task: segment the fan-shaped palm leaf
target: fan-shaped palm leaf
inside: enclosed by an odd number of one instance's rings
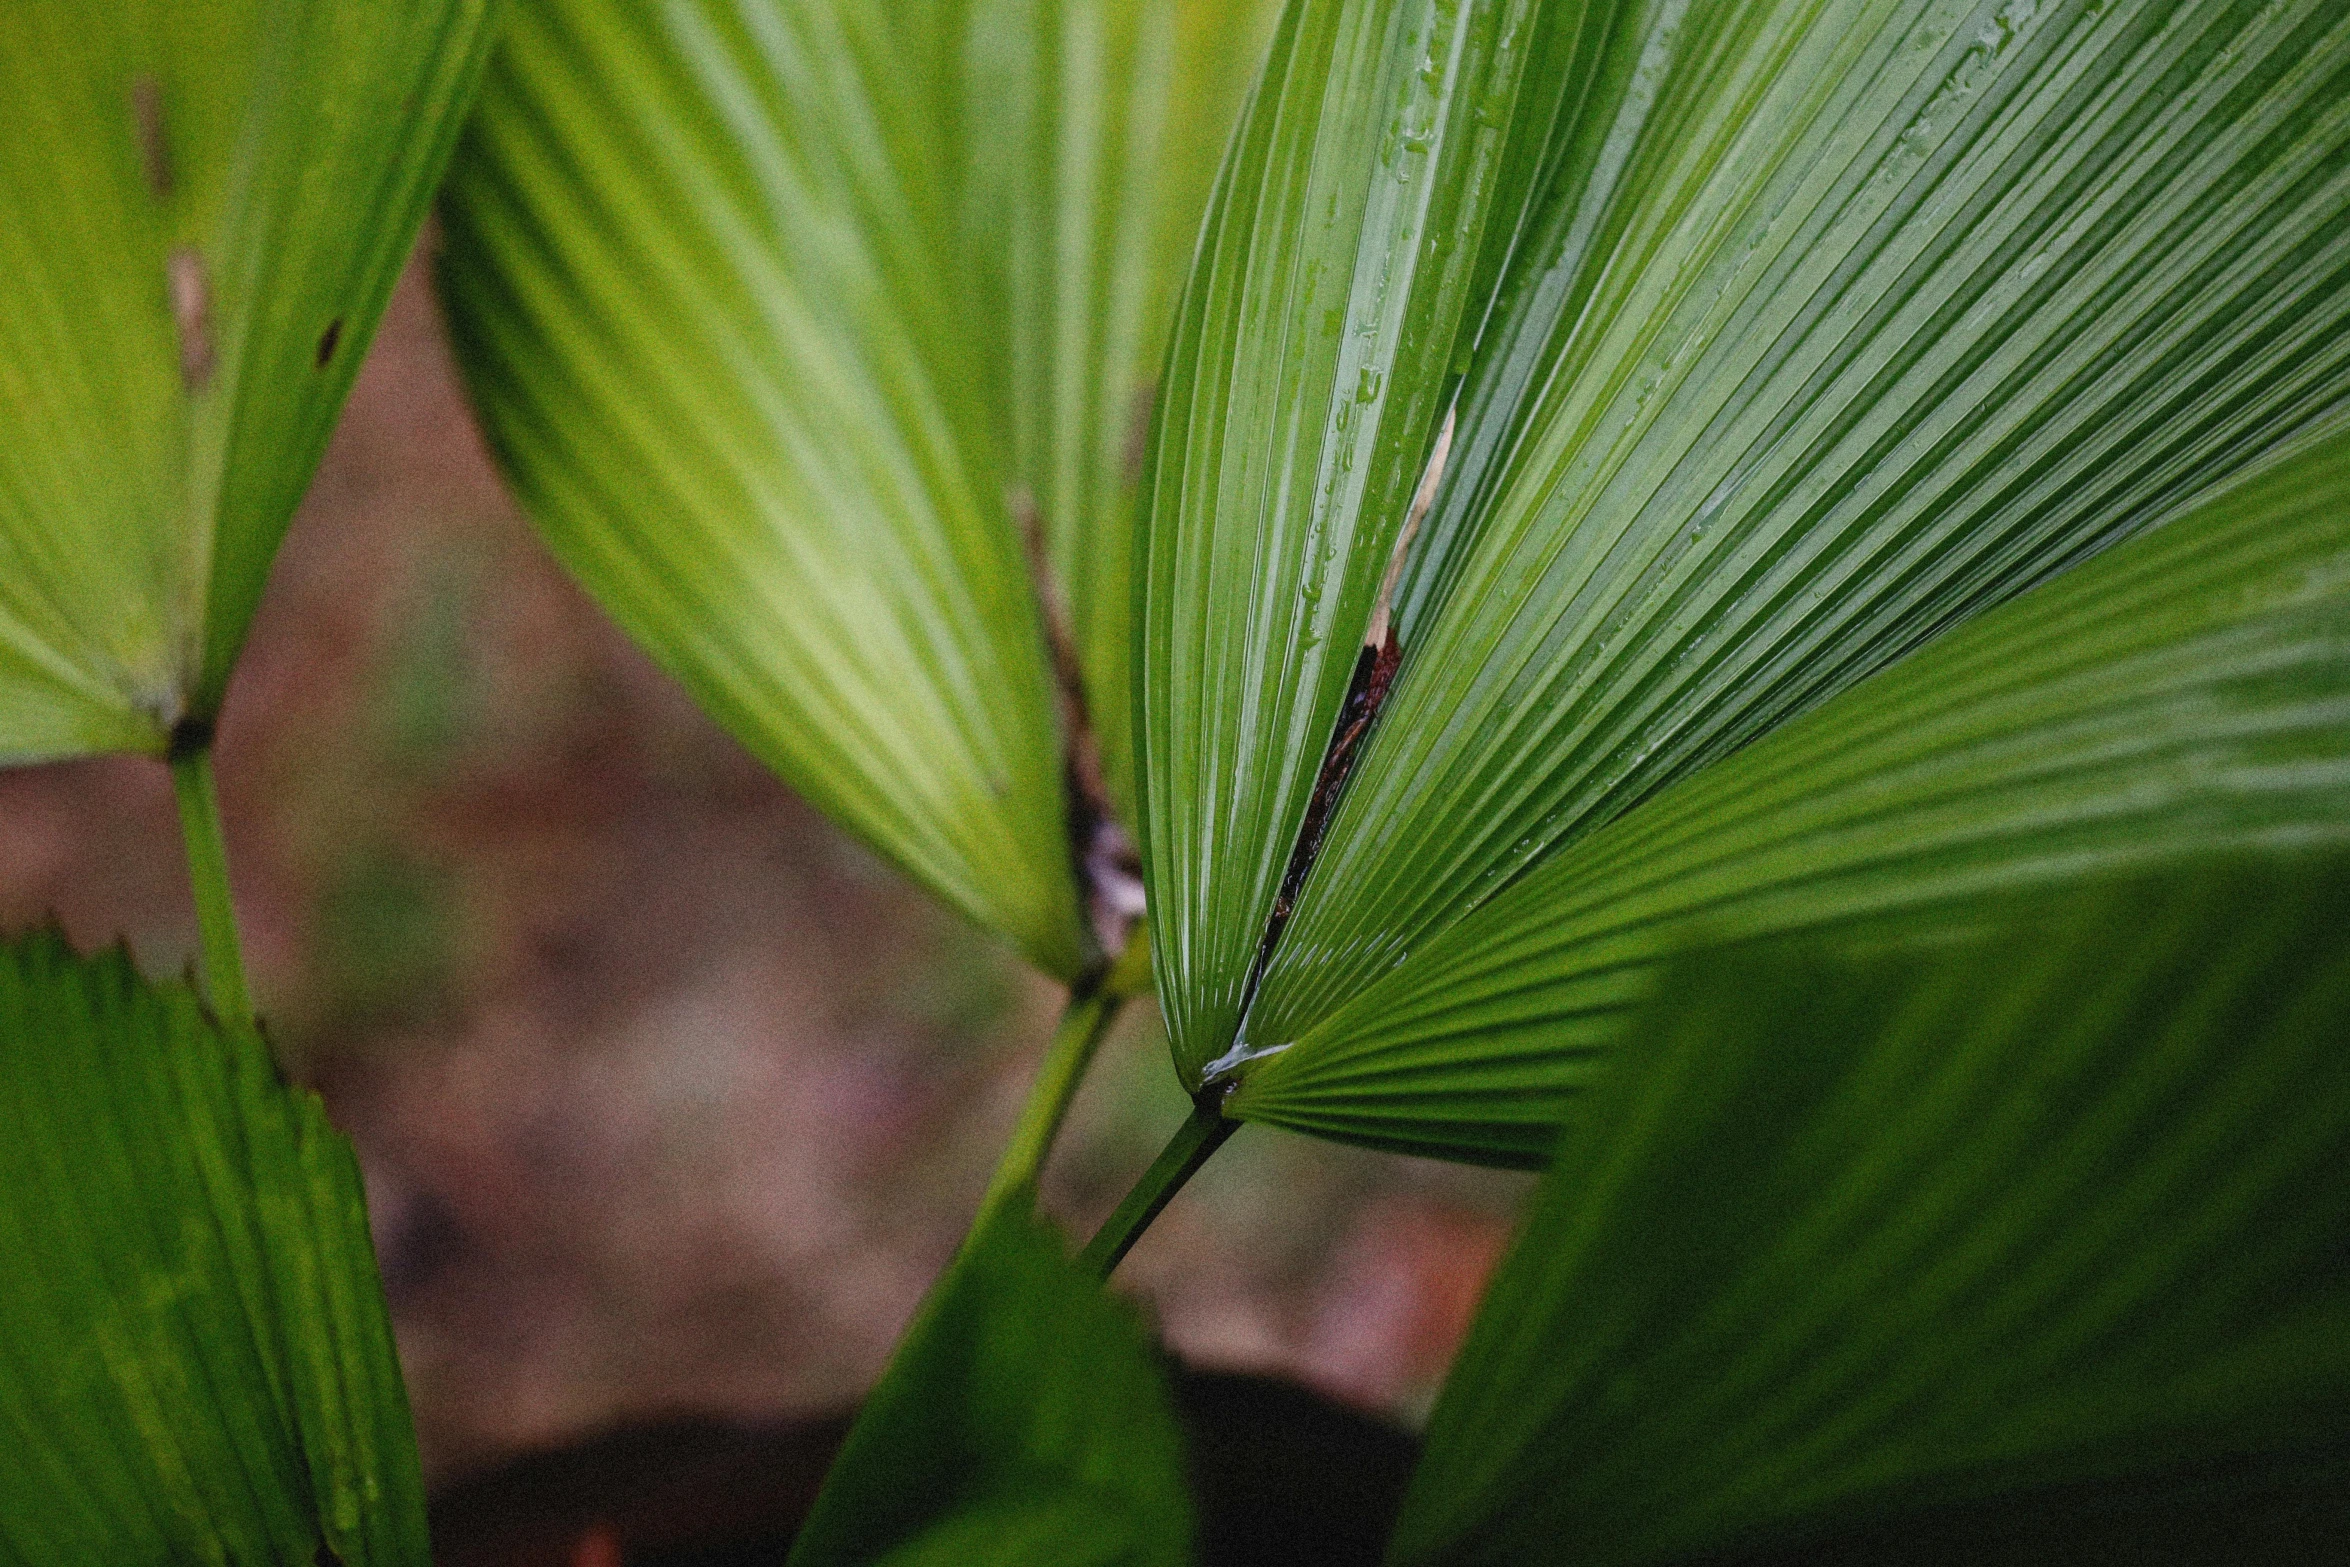
[[[673,0],[520,0],[452,184],[445,286],[459,348],[492,441],[540,528],[572,571],[734,734],[818,805],[1053,973],[1074,974],[1113,934],[1117,846],[1100,828],[1130,794],[1130,565],[1134,467],[1171,301],[1261,27],[1260,0]]]
[[[100,751],[165,752],[176,725],[206,729],[218,708],[280,539],[311,474],[423,214],[490,40],[492,0],[239,0],[185,7],[140,0],[27,0],[10,8],[0,69],[0,401],[12,419],[0,450],[0,763]]]
[[[1481,329],[1456,399],[1424,395],[1383,438],[1395,456],[1363,490],[1329,489],[1310,530],[1269,499],[1308,473],[1342,474],[1357,437],[1331,409],[1359,380],[1320,347],[1328,305],[1264,290],[1297,231],[1370,278],[1404,266],[1418,244],[1275,181],[1325,121],[1494,111],[1469,85],[1405,70],[1332,96],[1320,77],[1269,79],[1239,153],[1185,301],[1149,514],[1141,655],[1154,937],[1180,1072],[1245,1079],[1231,1108],[1327,1129],[1355,1114],[1324,1094],[1380,1095],[1370,1051],[1398,997],[1448,1005],[1432,962],[1472,912],[1596,848],[1579,839],[1965,620],[2306,443],[2350,405],[2350,16],[2325,3],[1903,4],[1874,0],[1539,7],[1528,26],[1566,28],[1573,46],[1518,91],[1551,95],[1565,118],[1541,145],[1529,213],[1484,225],[1517,236]],[[1474,1150],[1513,1115],[1537,1121],[1511,1157],[1535,1157],[1554,1112],[1492,1101],[1452,1135],[1431,1108],[1400,1144]],[[1347,660],[1392,629],[1392,685],[1373,715],[1338,716]],[[1391,606],[1377,590],[1425,452],[1446,458]],[[1439,322],[1384,369],[1388,384],[1433,388],[1459,357],[1458,335]],[[1384,11],[1369,0],[1299,0],[1288,27],[1344,34]],[[1376,136],[1312,162],[1326,183],[1379,164]],[[1449,1041],[1525,1068],[1529,1034]],[[1349,1085],[1305,1086],[1349,1034]],[[1484,995],[1522,983],[1491,960]],[[1462,5],[1463,32],[1507,7]],[[2334,522],[2303,518],[2312,549]]]
[[[1507,1163],[1540,1163],[1573,1094],[1589,1081],[1673,949],[1901,910],[1922,936],[2014,891],[2241,847],[2293,848],[2350,842],[2350,438],[2339,438],[1993,612],[1544,863],[1383,976],[1243,1082],[1228,1108],[1237,1113],[1375,1143]]]
[[[1628,1563],[1681,1559],[1749,1537],[1958,1500],[2033,1494],[2043,1560],[2320,1561],[2285,1541],[2298,1485],[2340,1516],[2339,1459],[2350,1424],[2350,1055],[2349,861],[2336,852],[2235,860],[2053,896],[2044,890],[1977,908],[1974,926],[1921,949],[1906,917],[1714,951],[1676,965],[1615,1077],[1585,1103],[1443,1394],[1391,1554],[1396,1563]],[[2052,1482],[2111,1482],[2219,1459],[2268,1495],[2260,1534],[2196,1552],[2156,1537],[2131,1554],[2108,1514],[2067,1511]],[[1913,1560],[1890,1523],[1886,1559]]]
[[[258,1035],[213,1027],[184,988],[143,985],[121,953],[83,963],[50,936],[0,948],[0,1320],[0,1557],[13,1562],[144,1567],[191,1562],[423,1567],[430,1561],[417,1456],[370,1240],[356,1162],[311,1093],[285,1087]]]

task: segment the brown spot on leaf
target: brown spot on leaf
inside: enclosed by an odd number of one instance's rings
[[[167,199],[173,191],[173,175],[164,120],[161,88],[153,76],[142,75],[133,82],[131,89],[131,110],[145,178],[151,193],[159,200]]]
[[[318,368],[323,369],[330,363],[337,349],[343,329],[343,319],[338,317],[331,320],[322,334],[317,346],[315,363]]]
[[[1155,409],[1157,387],[1155,382],[1147,382],[1137,388],[1131,404],[1121,455],[1121,479],[1129,489],[1139,484],[1147,461],[1152,420]]]
[[[209,282],[202,258],[192,247],[182,247],[172,251],[166,263],[171,307],[178,333],[182,379],[189,392],[200,391],[209,383],[215,366],[209,318]]]

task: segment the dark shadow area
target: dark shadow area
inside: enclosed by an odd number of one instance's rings
[[[618,1429],[569,1446],[525,1455],[443,1489],[432,1508],[435,1557],[442,1567],[777,1567],[853,1417],[840,1413],[802,1421],[754,1424],[685,1418]],[[1397,1427],[1292,1384],[1244,1374],[1177,1370],[1175,1392],[1190,1446],[1203,1567],[1348,1567],[1377,1564],[1417,1453],[1417,1440]]]
[[[1183,1374],[1175,1389],[1187,1437],[1199,1518],[1199,1558],[1204,1567],[1288,1567],[1325,1563],[1338,1567],[1379,1563],[1419,1451],[1417,1438],[1393,1425],[1289,1383],[1245,1375],[1196,1371]]]
[[[1694,1559],[1686,1567],[2021,1567],[2224,1567],[2234,1564],[2312,1567],[2350,1562],[2350,1441],[2310,1450],[2177,1467],[2129,1479],[2049,1485],[2011,1491],[1989,1502],[1945,1503]]]
[[[626,1427],[570,1446],[529,1454],[445,1488],[432,1505],[438,1567],[779,1567],[853,1416],[844,1411],[803,1421],[749,1424],[690,1418]],[[1991,1502],[1945,1503],[1880,1514],[1827,1530],[1779,1536],[1683,1562],[1683,1567],[2322,1567],[2350,1562],[2350,1442],[2315,1449],[2179,1467],[2129,1479],[2051,1485],[2010,1492]],[[1201,1567],[1377,1567],[1420,1446],[1411,1433],[1295,1384],[1261,1376],[1175,1367],[1175,1392],[1190,1451]]]
[[[685,1567],[778,1561],[810,1504],[852,1417],[843,1413],[803,1421],[753,1424],[688,1418],[624,1427],[571,1445],[524,1455],[450,1486],[434,1498],[431,1509],[434,1550],[438,1567],[565,1567],[584,1559]],[[609,1547],[588,1543],[592,1536],[610,1540]]]

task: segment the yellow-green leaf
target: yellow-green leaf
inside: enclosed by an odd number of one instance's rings
[[[1099,953],[1072,862],[1089,848],[1081,816],[1130,808],[1129,562],[1140,435],[1172,302],[1219,153],[1264,31],[1264,0],[520,0],[451,185],[444,286],[462,359],[493,445],[540,528],[569,568],[739,738],[812,801],[1049,971],[1068,976]],[[1099,767],[1075,731],[1070,686],[1081,690]],[[1066,682],[1047,638],[1065,630]]]
[[[0,764],[99,751],[164,752],[176,724],[208,725],[218,708],[281,536],[307,484],[439,177],[493,31],[494,0],[228,0],[192,6],[141,0],[16,0],[7,13],[0,63],[0,400],[10,422],[0,437]]]

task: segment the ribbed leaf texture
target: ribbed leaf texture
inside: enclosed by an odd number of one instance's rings
[[[283,1085],[260,1038],[213,1027],[184,986],[148,987],[119,952],[83,962],[50,936],[0,948],[0,1451],[0,1559],[45,1567],[175,1567],[184,1563],[429,1567],[422,1489],[406,1401],[367,1228],[358,1165],[312,1094]]]
[[[492,443],[540,528],[574,575],[745,744],[824,810],[1050,971],[1068,976],[1094,956],[1073,866],[1072,811],[1131,815],[1131,528],[1147,412],[1171,309],[1220,151],[1269,22],[1267,0],[726,0],[519,0],[448,194],[444,288],[460,355]],[[1065,686],[1080,689],[1096,761],[1062,711]],[[1047,628],[1065,630],[1059,678]]]
[[[173,725],[216,713],[279,542],[324,446],[455,138],[491,36],[495,0],[225,0],[193,7],[134,0],[15,0],[0,58],[0,403],[10,419],[0,446],[0,764],[98,751],[164,751]]]
[[[1557,75],[1573,134],[1557,138],[1456,400],[1450,458],[1399,591],[1395,681],[1361,748],[1245,1017],[1235,1023],[1229,962],[1196,949],[1251,909],[1203,904],[1189,883],[1255,876],[1295,842],[1295,814],[1241,822],[1232,803],[1333,732],[1318,707],[1293,738],[1203,717],[1149,736],[1155,816],[1184,811],[1226,826],[1148,862],[1180,1070],[1192,1080],[1324,1033],[1433,938],[1606,822],[1971,617],[2336,426],[2350,397],[2350,15],[2327,0],[1913,4],[1895,0],[1736,0],[1573,7],[1587,60]],[[1230,506],[1173,503],[1247,463],[1286,464],[1277,427],[1248,397],[1314,401],[1346,379],[1245,356],[1220,426],[1230,450],[1176,438],[1172,403],[1150,529],[1153,595],[1162,559],[1265,557],[1261,579],[1280,581],[1299,543]],[[1198,566],[1170,565],[1170,595],[1192,594],[1201,621],[1245,629],[1225,675],[1144,641],[1145,702],[1197,689],[1205,711],[1253,711],[1295,681],[1288,667],[1310,643]],[[1218,207],[1236,249],[1322,211],[1291,198]],[[1374,577],[1392,531],[1328,546]],[[1432,404],[1400,442],[1424,441],[1446,408]],[[1239,290],[1201,265],[1211,301]]]
[[[2047,1489],[2221,1459],[2288,1524],[2298,1486],[2340,1514],[2338,1462],[2350,1416],[2350,1014],[2350,860],[2339,853],[2236,861],[1988,909],[1973,930],[1921,951],[1907,920],[1712,952],[1675,967],[1619,1070],[1576,1117],[1440,1400],[1389,1558],[1397,1564],[1641,1563],[1909,1507],[2030,1493],[2041,1512],[2083,1499]],[[2302,1553],[2258,1525],[2251,1537],[2130,1559],[2218,1562],[2335,1560],[2341,1536]],[[2044,1560],[2075,1560],[2058,1518],[2042,1516]],[[2072,1519],[2092,1560],[2115,1520]],[[1897,1519],[1874,1529],[1890,1560],[1904,1560]]]
[[[1192,1515],[1171,1399],[1152,1346],[1131,1310],[1073,1264],[1052,1225],[1014,1207],[983,1221],[925,1303],[882,1381],[871,1394],[790,1556],[790,1567],[859,1567],[863,1564],[1050,1563],[1081,1567],[1181,1567],[1191,1559]]]
[[[1138,703],[1147,765],[1143,833],[1162,1001],[1179,1060],[1195,1070],[1232,1040],[1337,725],[1418,480],[1430,458],[1461,345],[1483,316],[1469,307],[1500,269],[1561,105],[1523,82],[1556,77],[1573,34],[1529,0],[1298,0],[1289,5],[1220,181],[1176,327],[1147,493]]]
[[[1385,1146],[1506,1164],[1541,1164],[1570,1105],[1659,982],[1659,964],[1692,942],[1733,941],[1897,911],[1921,930],[1972,919],[1980,906],[2019,890],[2227,849],[2350,842],[2350,438],[2338,438],[1992,612],[1545,863],[1372,985],[1241,1084],[1230,1113]]]

